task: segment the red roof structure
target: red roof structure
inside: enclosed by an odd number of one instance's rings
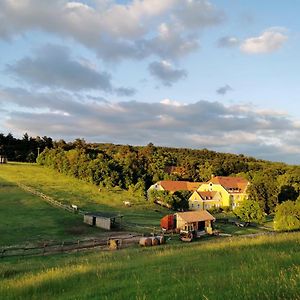
[[[247,187],[249,183],[247,180],[241,177],[231,177],[218,176],[211,178],[209,181],[209,183],[219,184],[223,186],[228,192],[232,193],[236,192],[237,193],[242,193],[246,192]]]
[[[172,192],[179,191],[196,191],[202,183],[203,182],[195,182],[181,181],[163,180],[164,181],[160,181],[159,183],[164,190]]]

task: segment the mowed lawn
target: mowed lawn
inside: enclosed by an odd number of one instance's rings
[[[67,205],[76,204],[80,208],[86,211],[111,212],[124,215],[123,221],[126,226],[125,229],[129,230],[146,232],[155,227],[159,227],[160,218],[169,211],[162,208],[158,208],[153,205],[129,192],[117,189],[109,190],[103,189],[99,191],[98,187],[94,185],[59,173],[55,171],[35,164],[11,163],[4,165],[0,165],[0,230],[1,236],[0,241],[0,245],[14,244],[18,244],[29,241],[37,241],[47,239],[76,239],[85,235],[91,235],[96,236],[104,231],[97,228],[91,228],[83,224],[82,220],[82,216],[76,215],[51,206],[39,198],[21,190],[16,185],[17,182],[31,187]],[[132,207],[125,207],[122,201],[131,201]]]
[[[90,252],[23,259],[5,259],[0,262],[0,299],[7,299],[145,299],[244,299],[291,299],[295,300],[300,299],[300,232],[281,234],[251,238],[238,237],[195,242],[188,244],[169,245],[146,248],[133,248],[112,252]]]
[[[0,246],[22,245],[27,244],[66,240],[77,239],[87,235],[94,235],[96,231],[88,226],[83,224],[81,216],[69,213],[63,210],[55,208],[43,201],[38,197],[25,192],[12,183],[5,181],[0,176]]]

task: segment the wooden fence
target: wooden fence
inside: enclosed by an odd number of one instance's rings
[[[137,244],[141,236],[142,235],[132,235],[128,237],[113,237],[106,239],[95,239],[85,240],[69,241],[65,241],[58,243],[45,243],[37,246],[11,247],[0,248],[0,259],[11,257],[39,256],[43,255],[47,255],[59,253],[74,252],[95,248],[101,250],[108,250],[109,246],[110,240],[119,240],[119,248],[124,248],[129,245]]]
[[[87,212],[84,211],[79,209],[77,210],[72,207],[73,206],[67,205],[66,205],[56,200],[51,197],[44,194],[38,191],[33,188],[20,183],[17,183],[18,187],[19,187],[25,191],[37,196],[49,203],[50,205],[61,208],[65,210],[73,213],[77,213],[83,215]]]

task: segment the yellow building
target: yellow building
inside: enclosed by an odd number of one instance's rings
[[[233,209],[238,206],[242,201],[248,197],[247,193],[246,193],[249,182],[245,179],[241,177],[231,177],[215,176],[217,177],[212,177],[209,181],[201,185],[192,195],[189,199],[189,206],[191,210],[200,209],[208,209],[214,207],[229,207]]]
[[[219,192],[211,191],[195,191],[191,196],[189,199],[189,209],[192,210],[204,210],[209,209],[215,207],[220,207],[222,203],[221,200],[221,196]]]

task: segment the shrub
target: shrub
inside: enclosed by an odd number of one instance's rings
[[[299,199],[295,202],[290,200],[283,203],[277,206],[276,209],[274,220],[274,229],[278,231],[288,231],[300,229],[300,201]]]

